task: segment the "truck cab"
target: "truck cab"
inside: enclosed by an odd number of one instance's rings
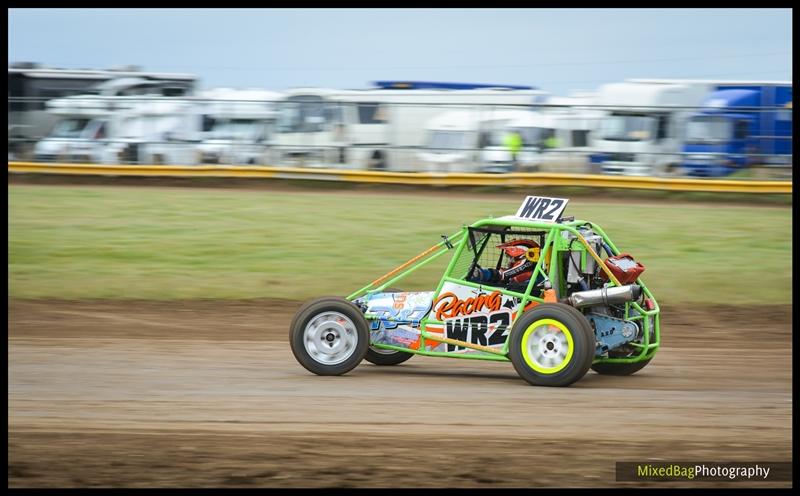
[[[703,103],[703,109],[689,118],[683,151],[684,157],[682,166],[686,176],[717,177],[728,175],[742,168],[763,163],[778,165],[791,163],[791,107],[791,83],[770,85],[746,85],[721,88],[711,93]]]
[[[598,91],[597,104],[605,113],[592,140],[592,153],[589,160],[594,170],[606,174],[646,176],[666,175],[680,166],[683,141],[682,131],[690,112],[689,107],[698,106],[708,93],[709,83],[655,82],[631,80],[626,82],[603,85]]]

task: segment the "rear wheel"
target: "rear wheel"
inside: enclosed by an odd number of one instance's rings
[[[590,368],[599,374],[620,376],[631,375],[647,366],[653,358],[651,358],[639,362],[629,363],[597,363],[592,365]]]
[[[624,376],[634,374],[648,365],[655,356],[649,358],[638,362],[628,363],[596,363],[590,368],[599,374],[606,375]],[[639,349],[628,345],[609,351],[609,358],[630,358],[638,356],[642,351]],[[650,326],[650,343],[655,342],[655,332],[654,325],[651,321]]]
[[[383,366],[396,365],[405,362],[413,356],[413,353],[394,350],[376,348],[372,346],[369,346],[364,359],[373,364]],[[388,288],[383,291],[389,293],[402,292],[402,290],[397,288]]]
[[[358,365],[365,356],[369,343],[369,326],[361,311],[348,300],[338,297],[325,297],[310,301],[299,309],[290,326],[290,344],[293,354],[300,364],[308,370],[319,375],[339,375],[347,373]]]
[[[383,366],[397,365],[406,361],[412,357],[414,353],[393,350],[381,349],[370,346],[368,349],[364,359],[369,362],[376,365]]]
[[[547,386],[567,386],[582,378],[590,368],[596,348],[594,333],[588,320],[575,308],[559,303],[543,303],[523,314],[513,325],[510,340],[509,358],[520,376],[532,385]]]

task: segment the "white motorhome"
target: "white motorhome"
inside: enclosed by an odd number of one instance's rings
[[[483,152],[487,146],[497,145],[504,148],[504,138],[510,129],[511,123],[521,121],[529,114],[536,113],[525,110],[485,110],[477,107],[470,110],[458,110],[444,112],[429,120],[424,127],[425,133],[422,150],[417,154],[422,170],[432,172],[506,172],[511,170],[510,154],[501,167],[485,162]]]
[[[341,90],[310,88],[289,90],[280,105],[277,129],[271,141],[273,163],[287,165],[414,171],[421,169],[416,154],[424,139],[424,124],[432,117],[447,110],[468,109],[478,106],[486,110],[530,106],[541,100],[545,93],[539,90],[495,87],[487,88],[459,89],[470,85],[453,85],[454,89],[449,89],[447,85],[418,89],[410,83],[402,89]]]
[[[444,112],[432,118],[424,125],[426,136],[423,142],[423,146],[418,155],[422,170],[432,172],[462,172],[471,171],[479,166],[478,134],[480,123],[476,111],[470,110],[456,110]]]
[[[495,172],[499,173],[517,170],[533,171],[540,170],[564,172],[585,172],[588,152],[589,135],[596,117],[591,110],[582,109],[579,105],[587,103],[587,96],[566,98],[556,97],[549,98],[536,110],[515,110],[483,111],[479,108],[466,111],[449,111],[434,117],[425,125],[426,135],[423,150],[417,155],[427,171]],[[518,133],[522,139],[522,147],[514,164],[506,140],[510,133]]]
[[[183,165],[195,165],[197,161],[197,147],[201,141],[203,110],[201,104],[194,99],[188,98],[179,99],[162,98],[146,100],[115,115],[114,135],[106,142],[105,156],[108,163],[125,163]]]
[[[513,120],[509,122],[502,134],[492,134],[483,148],[481,158],[486,170],[499,172],[512,170],[511,152],[505,144],[505,133],[514,132],[521,134],[523,147],[517,158],[517,169],[523,171],[535,171],[581,173],[588,171],[587,160],[589,151],[590,137],[599,117],[598,112],[585,107],[593,102],[593,94],[586,93],[563,97],[550,97],[539,110],[522,112]]]
[[[189,74],[161,73],[147,72],[136,66],[123,66],[104,70],[70,69],[51,68],[32,63],[19,63],[8,66],[8,132],[10,155],[23,156],[28,154],[34,141],[39,140],[50,132],[59,116],[49,111],[46,105],[48,101],[73,95],[92,93],[96,95],[109,96],[141,94],[145,93],[167,96],[179,96],[192,94],[196,83],[196,77]]]
[[[112,133],[113,120],[116,110],[104,101],[75,97],[67,97],[48,101],[46,106],[55,123],[48,135],[34,144],[34,160],[42,162],[81,162],[98,163],[103,161],[104,140]]]
[[[52,100],[47,103],[48,108],[58,119],[51,133],[35,145],[34,154],[37,161],[59,161],[105,163],[159,163],[194,164],[195,155],[194,147],[199,141],[201,118],[197,103],[190,99],[176,99],[164,97],[103,96],[81,95]]]
[[[593,133],[591,162],[595,171],[607,174],[640,175],[663,175],[677,169],[681,161],[681,151],[686,122],[710,91],[712,87],[712,81],[670,80],[641,80],[634,79],[619,83],[605,84],[598,89],[596,102],[597,108],[605,113],[596,132]]]
[[[269,158],[265,155],[269,148],[269,142],[277,115],[276,104],[282,99],[282,94],[277,92],[253,89],[249,90],[241,90],[218,88],[204,93],[201,98],[208,101],[204,104],[203,113],[210,124],[202,142],[198,147],[199,162],[205,164],[265,164]]]

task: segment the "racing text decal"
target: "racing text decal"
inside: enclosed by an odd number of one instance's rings
[[[485,309],[489,311],[499,311],[501,302],[501,295],[498,290],[490,294],[480,294],[476,296],[462,300],[455,294],[451,292],[442,293],[434,304],[436,319],[440,320],[453,318],[458,316],[481,312]]]
[[[432,306],[435,319],[444,323],[444,333],[447,338],[488,346],[501,345],[505,343],[507,332],[512,320],[512,313],[516,306],[514,299],[509,297],[505,297],[498,291],[486,294],[465,286],[446,286],[443,291]],[[447,343],[447,351],[465,350],[466,348]]]

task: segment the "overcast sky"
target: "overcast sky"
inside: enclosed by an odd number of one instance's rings
[[[603,83],[638,77],[791,80],[792,26],[791,9],[200,9],[8,9],[8,62],[31,61],[64,68],[107,68],[114,65],[137,64],[148,70],[193,73],[200,77],[201,87],[254,87],[279,90],[299,86],[362,88],[379,79],[449,81],[532,85],[556,94],[593,89]]]

